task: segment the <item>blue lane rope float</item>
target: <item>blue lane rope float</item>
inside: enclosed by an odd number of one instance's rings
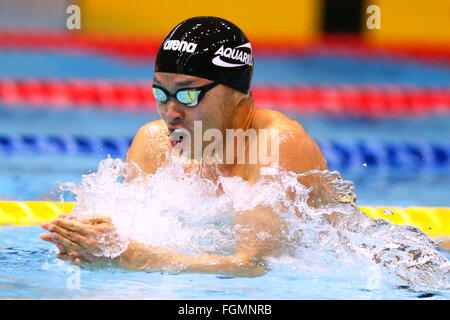
[[[319,140],[318,143],[327,159],[331,169],[336,170],[363,168],[419,169],[424,168],[450,168],[450,142],[420,142],[406,141],[400,142],[378,141],[347,141]],[[46,136],[36,135],[26,135],[4,134],[0,136],[0,154],[12,155],[29,154],[43,154],[47,155],[54,154],[62,155],[69,154],[74,154],[98,157],[106,157],[109,153],[110,157],[124,157],[132,141],[132,137],[93,137],[78,135],[50,135]]]
[[[400,142],[384,141],[323,141],[318,142],[331,168],[337,168],[342,169],[362,167],[374,168],[385,167],[396,169],[405,168],[411,169],[430,168],[450,168],[450,143],[446,142],[422,142],[404,141]]]
[[[77,135],[51,135],[47,136],[31,135],[0,135],[0,154],[40,154],[80,154],[94,156],[103,157],[109,154],[113,157],[123,157],[126,153],[132,141],[132,137],[93,137]]]

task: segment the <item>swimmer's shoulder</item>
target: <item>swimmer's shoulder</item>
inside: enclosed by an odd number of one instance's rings
[[[258,129],[276,129],[280,131],[280,134],[288,134],[286,133],[294,134],[298,137],[310,137],[300,123],[292,119],[283,113],[275,110],[260,108],[256,108],[254,120]]]
[[[308,134],[301,124],[281,112],[268,109],[256,108],[255,120],[259,129],[264,128],[269,130],[276,129],[280,140],[279,150],[280,164],[289,170],[300,173],[315,169],[324,170],[328,168],[326,161],[319,147],[312,137]]]
[[[128,162],[135,162],[145,173],[154,173],[159,166],[161,166],[165,159],[166,152],[170,151],[169,142],[167,136],[167,127],[163,120],[156,120],[143,125],[137,132],[127,153],[126,160]]]
[[[147,123],[140,127],[138,131],[136,136],[140,138],[142,138],[141,137],[146,139],[151,138],[153,139],[161,137],[166,136],[167,130],[167,126],[162,119],[157,120],[153,121]]]

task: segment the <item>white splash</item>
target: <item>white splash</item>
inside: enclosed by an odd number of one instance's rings
[[[80,185],[66,184],[62,188],[75,194],[77,203],[73,213],[82,217],[98,214],[111,217],[122,241],[114,248],[105,248],[103,255],[114,257],[124,251],[130,239],[156,246],[163,246],[182,251],[202,254],[215,253],[229,254],[237,241],[234,217],[237,212],[252,209],[258,205],[270,206],[283,219],[287,227],[281,251],[266,259],[273,273],[286,266],[293,272],[297,270],[334,274],[347,272],[366,279],[370,288],[381,284],[406,285],[417,290],[441,290],[450,288],[450,263],[436,248],[436,244],[424,233],[417,228],[395,225],[384,219],[375,220],[358,211],[352,182],[343,180],[337,172],[315,171],[300,175],[271,168],[265,169],[260,180],[253,186],[248,185],[243,179],[235,177],[221,177],[215,182],[201,178],[193,172],[186,174],[180,161],[170,156],[168,163],[154,174],[146,175],[141,172],[138,178],[130,180],[130,173],[135,166],[117,159],[106,159],[101,162],[97,172],[84,176]],[[317,179],[324,187],[319,190],[308,189],[298,181],[306,177]],[[333,212],[338,215],[336,223],[332,223],[325,217]],[[320,196],[321,201],[307,201],[312,195]],[[287,194],[295,190],[295,199]],[[375,264],[377,273],[367,271],[374,270]]]

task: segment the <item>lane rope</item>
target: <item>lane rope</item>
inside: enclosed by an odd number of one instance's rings
[[[450,208],[442,207],[385,207],[359,206],[360,210],[367,215],[376,219],[382,218],[401,225],[411,225],[417,227],[429,235],[434,238],[450,238]],[[61,214],[69,214],[77,203],[73,202],[30,201],[0,201],[0,225],[7,225],[30,226],[46,222],[50,222],[55,219]]]
[[[317,141],[327,160],[330,168],[337,170],[375,168],[411,169],[430,168],[438,169],[450,168],[450,142],[446,141],[439,142],[435,141],[428,142],[408,141],[366,141],[362,140],[348,141],[320,140]],[[24,155],[28,154],[41,155],[72,155],[76,154],[101,158],[105,158],[108,154],[112,157],[124,158],[132,141],[133,136],[114,137],[93,137],[81,135],[32,135],[0,134],[0,155]]]
[[[307,85],[255,84],[252,88],[252,93],[255,103],[259,107],[276,109],[286,111],[309,113],[314,114],[347,115],[377,117],[384,116],[421,115],[433,113],[450,113],[450,87],[437,86],[423,87],[418,86],[370,85]],[[69,79],[65,80],[53,79],[15,79],[2,77],[0,81],[0,103],[11,106],[24,105],[60,108],[74,107],[79,108],[97,108],[127,110],[155,110],[155,100],[152,93],[152,83],[148,81],[124,81]]]

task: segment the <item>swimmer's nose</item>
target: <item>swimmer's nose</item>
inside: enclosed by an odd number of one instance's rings
[[[166,103],[165,106],[164,115],[167,121],[168,122],[174,124],[178,124],[184,119],[185,115],[184,110],[184,106],[177,102],[172,99]]]

